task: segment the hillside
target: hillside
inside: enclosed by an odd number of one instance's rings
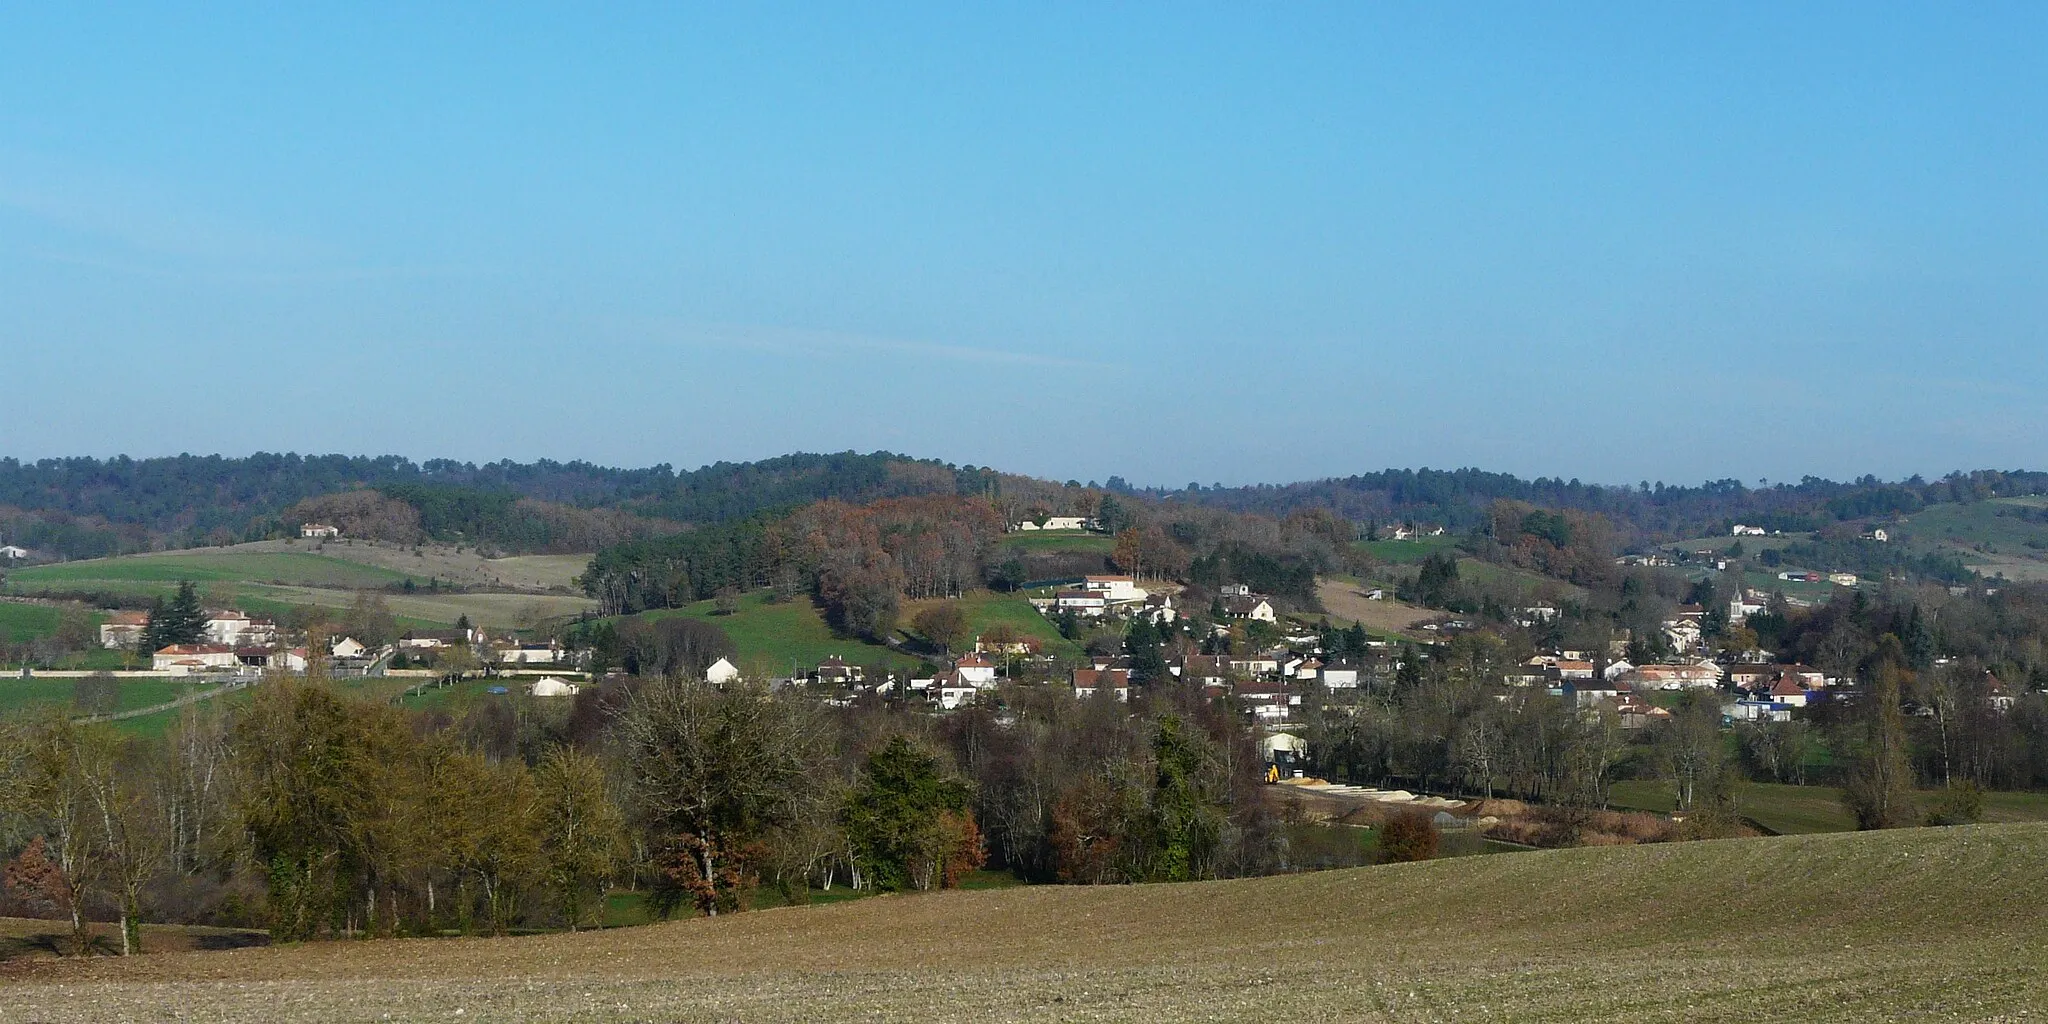
[[[1972,569],[1986,576],[2002,575],[2017,581],[2048,581],[2048,500],[2025,497],[1933,506],[1914,515],[1895,528],[1899,541],[1920,549],[1938,550],[1958,555]]]
[[[151,553],[22,567],[6,574],[5,593],[19,595],[116,595],[136,602],[173,593],[179,581],[194,581],[210,606],[233,605],[253,614],[280,615],[293,606],[348,607],[361,589],[384,593],[391,609],[405,624],[451,624],[466,615],[477,624],[499,628],[521,627],[550,618],[573,616],[595,604],[569,591],[569,582],[588,559],[575,555],[541,555],[491,559],[446,548],[402,548],[365,542],[314,545],[271,541],[230,546]],[[438,589],[442,585],[485,588],[488,592],[450,593]]]
[[[2013,1020],[2039,1008],[2048,922],[2048,825],[2006,825],[1534,853],[1213,883],[1095,888],[1046,887],[875,899],[607,932],[496,940],[345,943],[6,967],[7,1018],[51,1022],[153,1017],[171,1004],[193,1019],[244,1021],[499,1020],[989,1021],[1118,1020]]]

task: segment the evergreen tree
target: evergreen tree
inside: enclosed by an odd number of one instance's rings
[[[160,598],[153,602],[148,623],[142,634],[141,647],[145,652],[152,652],[171,645],[199,643],[206,638],[207,615],[201,606],[194,585],[188,581],[182,581],[174,599],[166,602]]]
[[[1160,718],[1153,744],[1156,773],[1151,809],[1155,854],[1148,875],[1156,881],[1182,881],[1213,877],[1213,859],[1221,837],[1223,817],[1216,801],[1210,797],[1211,757],[1199,734],[1190,734],[1179,717],[1169,714]]]
[[[863,783],[850,794],[839,818],[865,877],[879,889],[929,888],[945,883],[948,856],[972,856],[979,851],[955,851],[964,823],[970,821],[968,784],[943,772],[938,759],[899,735],[867,759]]]
[[[1162,650],[1159,632],[1147,617],[1140,615],[1133,620],[1124,640],[1125,651],[1131,657],[1131,675],[1133,682],[1150,683],[1164,679],[1170,674]]]

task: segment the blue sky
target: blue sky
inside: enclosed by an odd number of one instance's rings
[[[281,450],[695,465],[803,450],[889,449],[1049,476],[1156,483],[1285,481],[1396,466],[1460,466],[1618,482],[2048,467],[2048,5],[1159,5],[513,6],[363,8],[14,5],[0,16],[0,452],[19,456]]]

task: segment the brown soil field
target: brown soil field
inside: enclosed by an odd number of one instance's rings
[[[1359,622],[1370,630],[1389,633],[1401,633],[1440,614],[1431,610],[1393,600],[1370,601],[1357,585],[1345,581],[1318,579],[1317,596],[1334,621]]]
[[[1227,882],[1094,888],[1050,887],[889,897],[602,932],[507,939],[352,942],[0,966],[0,1021],[963,1021],[1817,1021],[2037,1019],[2048,966],[2048,825],[2001,825],[1522,853]]]
[[[487,559],[469,550],[458,553],[454,547],[431,545],[416,548],[361,539],[334,541],[266,541],[237,545],[219,550],[231,552],[309,552],[425,577],[437,577],[463,586],[494,587],[533,592],[575,592],[573,578],[583,572],[591,558],[590,554],[532,555]]]
[[[0,917],[0,963],[56,958],[68,951],[72,942],[69,921]],[[141,941],[147,952],[188,952],[198,950],[220,950],[265,945],[269,939],[265,932],[240,929],[155,925],[143,925]],[[118,924],[90,921],[86,926],[86,943],[97,955],[117,954],[121,946]],[[0,1009],[0,1019],[5,1019],[5,1011]]]

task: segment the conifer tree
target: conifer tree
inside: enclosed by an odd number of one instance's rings
[[[141,647],[146,652],[152,652],[171,645],[199,643],[206,638],[207,615],[201,605],[194,586],[190,581],[181,581],[176,596],[167,603],[160,598],[152,604],[148,623],[142,634]]]

